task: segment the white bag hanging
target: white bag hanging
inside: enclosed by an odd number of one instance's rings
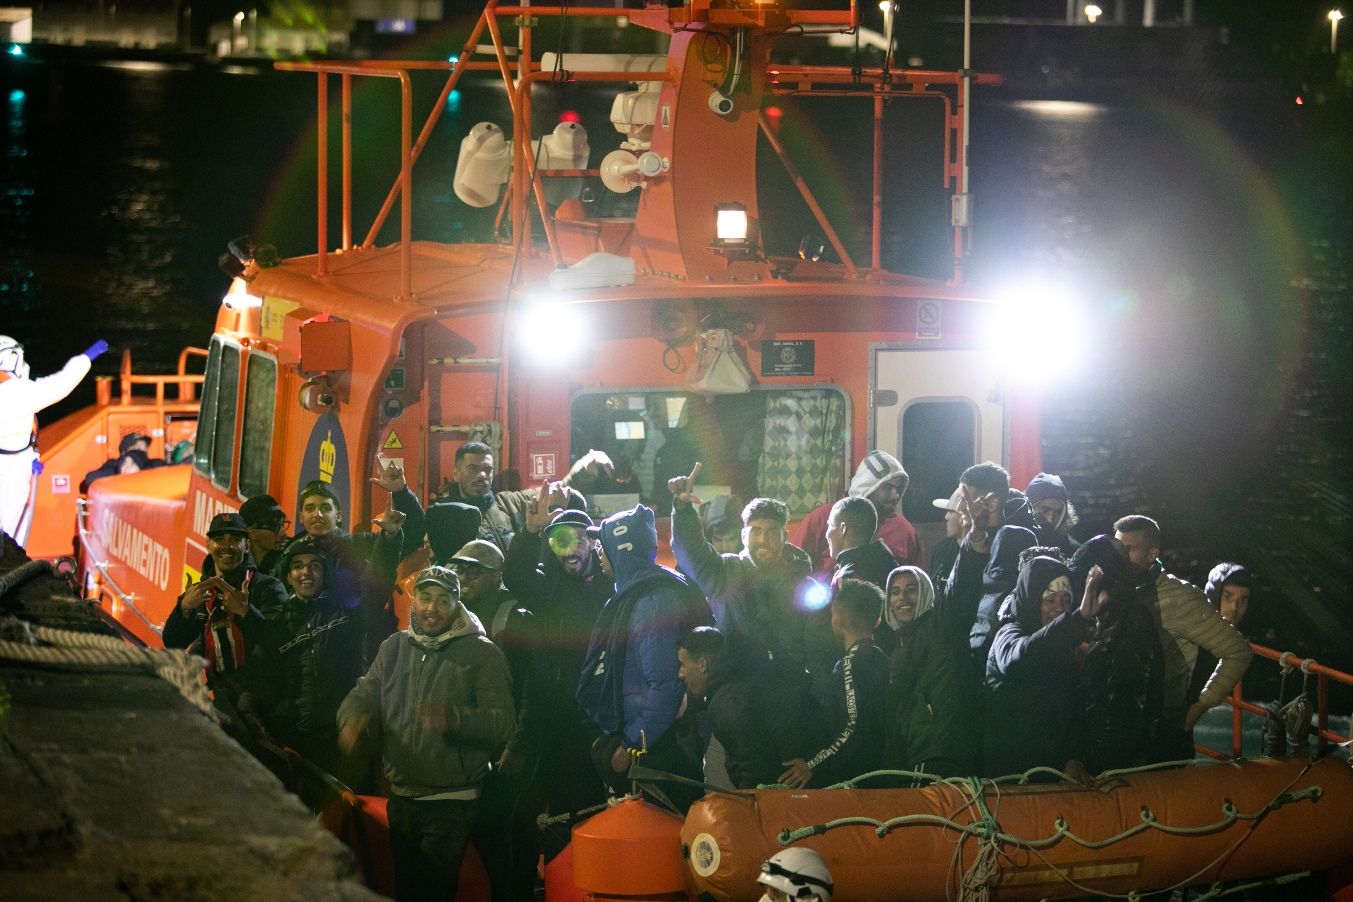
[[[719,395],[745,393],[750,389],[753,380],[751,374],[737,353],[731,331],[726,329],[712,329],[699,334],[697,341],[699,351],[695,370],[687,383],[687,388],[692,392],[703,395]]]

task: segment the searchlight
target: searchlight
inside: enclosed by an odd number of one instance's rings
[[[983,344],[990,352],[1005,376],[1031,387],[1044,388],[1069,378],[1077,371],[1083,361],[1090,334],[1083,307],[1073,291],[1062,281],[1035,280],[1014,286],[1000,295],[983,328]]]
[[[528,303],[518,314],[515,332],[517,346],[524,364],[539,369],[560,369],[573,366],[581,360],[588,349],[590,330],[587,320],[576,305],[563,302],[557,298],[547,297]]]

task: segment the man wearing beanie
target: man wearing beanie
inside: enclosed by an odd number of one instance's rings
[[[1025,492],[1037,525],[1040,545],[1057,547],[1068,560],[1081,544],[1070,536],[1070,531],[1078,522],[1078,515],[1070,501],[1067,489],[1062,479],[1057,475],[1040,472],[1029,483]]]
[[[861,460],[849,486],[847,497],[867,498],[875,507],[879,523],[874,537],[882,540],[897,560],[899,565],[920,564],[921,548],[914,526],[899,512],[899,503],[909,484],[909,476],[896,458],[882,450],[872,450]],[[798,525],[790,541],[808,553],[815,574],[830,575],[835,567],[825,538],[827,522],[834,504],[835,500],[815,508]]]
[[[702,772],[698,750],[683,748],[674,729],[686,690],[678,674],[677,644],[681,636],[694,627],[714,623],[705,597],[679,573],[656,563],[658,544],[653,510],[642,505],[609,517],[595,530],[600,536],[602,564],[614,574],[617,588],[595,623],[577,690],[578,701],[601,734],[594,745],[593,760],[614,790],[626,789],[626,773],[637,758],[645,765],[698,780]]]
[[[562,487],[552,483],[529,504],[524,528],[514,536],[504,560],[503,581],[507,588],[532,614],[533,678],[525,690],[520,717],[520,749],[539,758],[534,787],[552,815],[579,810],[605,801],[606,791],[591,762],[590,749],[595,732],[574,694],[594,623],[614,588],[614,580],[602,570],[595,539],[587,533],[595,524],[583,509],[550,510],[568,497]],[[568,838],[564,836],[544,849],[547,859],[561,850]]]

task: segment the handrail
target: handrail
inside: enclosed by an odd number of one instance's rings
[[[1299,669],[1306,674],[1315,674],[1317,680],[1316,697],[1316,720],[1317,754],[1324,754],[1332,743],[1345,743],[1352,737],[1329,730],[1329,702],[1328,689],[1330,680],[1353,687],[1353,676],[1291,652],[1280,651],[1250,642],[1250,648],[1256,656],[1273,661],[1285,668]],[[1207,756],[1221,759],[1242,757],[1243,748],[1243,714],[1268,717],[1268,708],[1243,698],[1242,681],[1238,681],[1225,702],[1232,707],[1232,738],[1230,755],[1196,743],[1194,749]]]
[[[87,540],[92,533],[87,524],[88,499],[80,498],[76,500],[77,512],[77,533],[82,553],[90,560],[102,579],[108,584],[121,603],[134,613],[156,635],[162,634],[162,627],[149,619],[134,603],[134,597],[124,592],[108,572],[106,561],[99,560]]]
[[[188,357],[193,356],[207,357],[209,352],[205,349],[188,346],[181,351],[178,359],[176,375],[160,375],[136,374],[132,372],[131,352],[129,348],[124,348],[121,359],[119,376],[120,386],[120,405],[129,405],[133,403],[133,386],[146,385],[155,386],[155,404],[160,405],[166,403],[166,387],[175,384],[178,388],[178,402],[191,402],[197,400],[197,392],[193,387],[203,384],[205,378],[204,374],[190,374],[186,372]]]

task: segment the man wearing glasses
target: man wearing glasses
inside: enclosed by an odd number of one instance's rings
[[[241,505],[240,514],[248,528],[248,537],[251,553],[258,567],[265,572],[272,573],[282,556],[282,549],[290,539],[290,521],[276,500],[270,495],[262,494],[251,497]]]

